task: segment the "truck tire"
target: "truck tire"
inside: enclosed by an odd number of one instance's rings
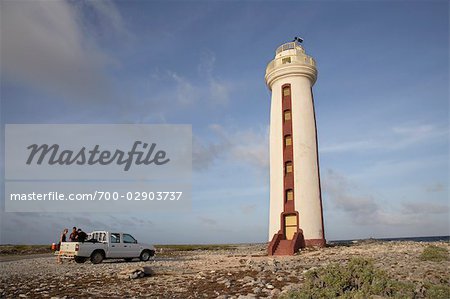
[[[98,264],[102,262],[104,258],[104,253],[101,251],[97,251],[99,250],[92,252],[90,259],[93,264]]]
[[[87,257],[83,257],[75,256],[74,259],[76,263],[83,263],[87,261]]]
[[[149,250],[145,250],[141,252],[140,259],[142,261],[148,261],[151,255],[151,252]]]

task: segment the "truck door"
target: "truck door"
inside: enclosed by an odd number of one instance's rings
[[[139,257],[140,253],[140,247],[138,243],[137,245],[137,240],[133,238],[130,234],[123,234],[124,252],[126,255],[126,257]]]
[[[110,258],[119,258],[124,257],[124,252],[123,244],[121,241],[121,234],[119,233],[110,233],[110,237],[107,257]]]

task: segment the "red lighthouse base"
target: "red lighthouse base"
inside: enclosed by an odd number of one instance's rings
[[[305,240],[302,232],[304,231],[300,230],[294,234],[292,240],[287,240],[281,230],[276,234],[275,234],[270,243],[268,249],[268,255],[271,256],[294,255],[299,249],[307,247],[325,247],[326,243],[325,239],[311,239]]]

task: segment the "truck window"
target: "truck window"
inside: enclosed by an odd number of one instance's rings
[[[120,234],[118,233],[111,233],[110,242],[111,243],[120,243]]]
[[[137,242],[131,235],[127,234],[123,234],[123,242],[126,243],[137,243]]]

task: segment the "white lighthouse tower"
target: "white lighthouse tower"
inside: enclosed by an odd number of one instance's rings
[[[301,39],[296,37],[293,42],[286,43],[277,48],[275,57],[266,67],[265,81],[272,93],[271,102],[270,125],[270,186],[269,255],[292,255],[300,248],[311,246],[325,246],[323,218],[319,171],[316,124],[312,89],[317,77],[316,61],[310,56],[306,54],[304,48],[300,45]]]

